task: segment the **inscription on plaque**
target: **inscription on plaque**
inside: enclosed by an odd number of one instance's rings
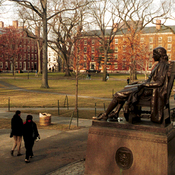
[[[129,169],[131,166],[133,162],[133,155],[130,149],[129,149],[125,147],[121,147],[117,150],[116,155],[116,162],[118,166],[124,170]]]

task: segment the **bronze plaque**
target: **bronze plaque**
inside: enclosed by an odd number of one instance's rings
[[[116,155],[116,162],[118,166],[124,170],[129,169],[131,166],[133,162],[133,155],[130,149],[129,149],[125,147],[121,147],[117,150]]]

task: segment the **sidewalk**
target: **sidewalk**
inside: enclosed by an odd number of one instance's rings
[[[71,163],[53,172],[51,172],[48,174],[46,175],[83,175],[84,173],[84,165],[85,161],[83,160],[80,161]],[[8,134],[4,134],[2,130],[1,129],[0,135],[0,139],[1,141],[0,146],[1,148],[5,147],[10,150],[12,144],[12,140],[9,136],[10,130],[9,130]],[[49,130],[41,129],[39,130],[41,137],[41,139],[45,139],[48,137],[50,137],[57,134],[61,132],[62,131],[54,130]],[[51,116],[51,123],[68,124],[70,123],[70,119],[69,117]],[[7,112],[7,109],[5,108],[0,108],[0,118],[6,118],[11,119],[14,114],[14,112]],[[84,119],[79,119],[78,124],[79,126],[84,127],[90,127],[92,124],[92,120]],[[39,115],[37,114],[32,114],[33,116],[33,120],[35,121],[39,121]],[[22,112],[21,114],[21,118],[23,119],[23,122],[26,118],[27,114]],[[73,118],[72,123],[72,125],[77,125],[77,119],[75,118]],[[0,156],[4,156],[4,154],[3,150],[0,150]],[[22,111],[22,109],[18,109],[20,110]]]

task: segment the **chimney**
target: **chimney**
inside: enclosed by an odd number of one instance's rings
[[[0,21],[0,28],[4,28],[4,22],[2,21]]]
[[[116,32],[118,29],[118,23],[114,23],[113,26],[112,30],[113,28],[113,32]]]
[[[16,20],[17,21],[13,21],[13,27],[17,29],[18,27],[18,21]]]
[[[156,29],[159,30],[161,29],[161,20],[156,20]]]
[[[35,34],[39,39],[40,35],[40,27],[36,26],[35,30]]]

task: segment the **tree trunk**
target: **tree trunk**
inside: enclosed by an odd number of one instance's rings
[[[48,82],[48,78],[47,65],[47,3],[44,10],[43,8],[43,19],[42,17],[43,23],[43,62],[42,66],[43,64],[42,71],[42,83],[41,88],[49,88]]]
[[[147,61],[146,60],[145,71],[145,81],[147,78],[147,69],[148,69],[147,65]]]
[[[107,51],[105,51],[104,56],[104,64],[103,75],[103,79],[101,80],[106,81],[107,81],[106,76],[107,78]]]
[[[37,40],[38,54],[38,74],[42,73],[41,72],[41,53],[40,44],[40,40]]]
[[[78,118],[79,120],[78,111],[78,59],[76,62],[76,96],[75,109],[77,116],[77,128],[78,126]]]
[[[69,68],[69,59],[66,55],[65,57],[66,68],[65,71],[65,76],[71,76]]]

